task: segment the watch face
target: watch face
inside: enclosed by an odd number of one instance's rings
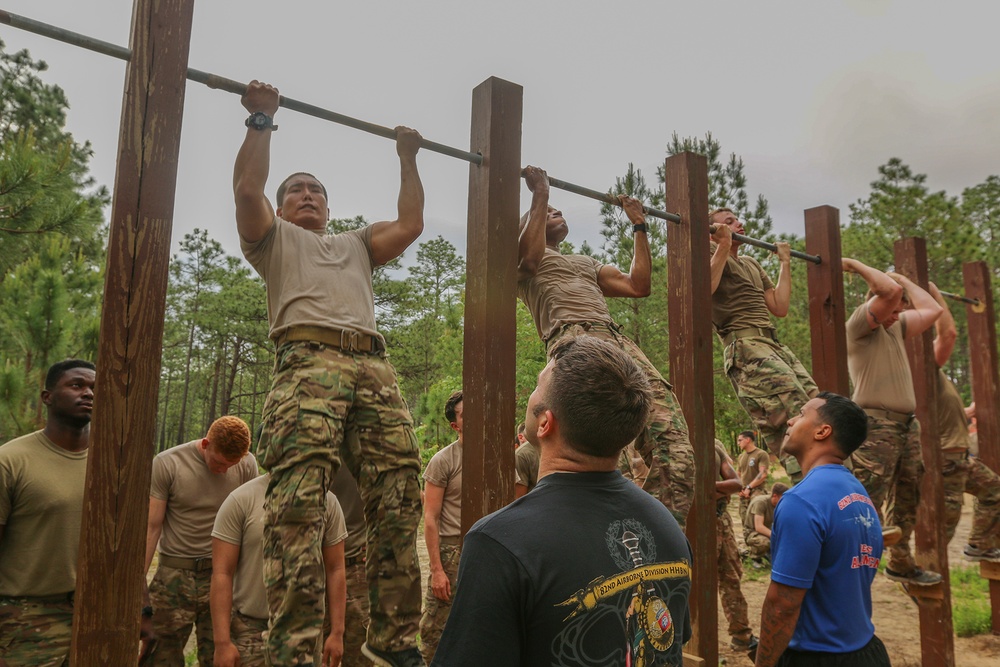
[[[261,112],[257,112],[253,114],[251,122],[256,128],[261,129],[267,127],[268,123],[268,119],[266,115]]]

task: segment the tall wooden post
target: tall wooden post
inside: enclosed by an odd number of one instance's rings
[[[126,73],[97,366],[97,381],[84,505],[73,628],[71,663],[76,667],[135,664],[138,639],[151,465],[155,439],[155,419],[158,391],[173,209],[193,6],[193,0],[136,0],[133,12],[130,61]]]
[[[707,161],[704,156],[686,152],[667,158],[665,166],[666,208],[679,214],[684,222],[679,224],[667,223],[668,271],[668,294],[671,380],[686,419],[695,456],[696,472],[694,503],[688,516],[686,528],[694,556],[692,589],[690,603],[694,632],[691,645],[706,665],[718,664],[718,626],[715,482],[718,475],[714,453],[713,336],[709,314],[711,307],[710,253],[708,223],[708,182]]]
[[[822,264],[808,263],[807,271],[812,360],[812,376],[821,391],[831,391],[844,396],[851,396],[847,363],[846,322],[840,235],[839,210],[830,206],[820,206],[805,210],[806,252],[822,257]]]
[[[520,183],[520,151],[523,87],[491,76],[473,90],[471,151],[483,154],[482,166],[470,165],[463,385],[464,433],[462,513],[463,535],[481,517],[502,507],[514,499],[514,451],[515,373],[517,253]]]
[[[985,262],[970,262],[963,265],[965,296],[979,299],[985,306],[983,313],[975,313],[971,306],[967,307],[968,324],[970,343],[970,359],[976,360],[972,365],[973,396],[976,404],[976,415],[978,427],[979,459],[993,471],[1000,473],[1000,378],[998,374],[997,337],[990,271]],[[990,596],[992,611],[992,632],[1000,635],[1000,564],[983,562],[981,566],[981,573],[989,579]]]
[[[933,327],[920,335],[907,339],[907,349],[916,398],[916,415],[921,427],[921,451],[925,471],[921,482],[915,534],[916,560],[922,568],[941,573],[942,583],[931,587],[909,586],[909,593],[918,599],[921,640],[922,665],[954,666],[954,646],[946,536],[944,522],[944,493],[941,473],[942,461],[938,422],[938,390],[937,367],[934,361]],[[928,283],[926,244],[923,238],[906,238],[896,242],[894,247],[896,270],[926,290]]]

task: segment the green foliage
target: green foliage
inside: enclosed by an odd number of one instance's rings
[[[991,630],[991,610],[988,581],[979,575],[979,567],[955,567],[950,569],[950,576],[953,622],[954,630],[958,637],[967,637],[979,634],[989,634]]]

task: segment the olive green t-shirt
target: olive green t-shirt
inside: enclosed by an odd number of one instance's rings
[[[904,342],[905,330],[905,321],[901,320],[886,328],[880,325],[871,330],[867,318],[867,303],[862,303],[846,322],[848,361],[849,373],[854,386],[853,401],[863,408],[881,409],[902,413],[913,413],[916,406],[915,394]]]
[[[428,463],[423,476],[425,481],[445,489],[439,520],[439,537],[457,537],[461,535],[462,461],[462,445],[456,441],[436,453]]]
[[[251,618],[268,619],[268,605],[263,576],[263,543],[264,505],[269,476],[263,475],[241,486],[230,494],[219,509],[211,536],[231,544],[240,545],[240,552],[233,584],[233,609]],[[322,546],[329,547],[342,541],[348,536],[344,518],[339,502],[332,492],[326,494],[325,520]]]
[[[41,430],[13,440],[0,447],[0,525],[4,525],[4,533],[0,543],[0,596],[43,596],[58,595],[75,590],[76,577],[88,452],[69,452],[56,445]]]
[[[371,226],[334,235],[303,229],[276,216],[271,227],[262,239],[252,243],[241,238],[241,248],[246,258],[266,283],[267,306],[271,340],[276,340],[287,328],[295,326],[313,326],[355,331],[381,338],[376,329],[372,280],[374,264],[371,254]]]
[[[525,442],[515,450],[516,483],[527,487],[528,492],[532,490],[536,484],[537,480],[540,462],[540,453],[537,446],[530,442]]]
[[[772,328],[770,315],[763,293],[775,287],[758,262],[753,257],[742,255],[728,257],[719,285],[712,295],[712,321],[717,334],[723,337],[733,331],[748,328]],[[712,242],[711,247],[713,253],[717,246]]]
[[[547,340],[563,325],[576,322],[594,322],[611,323],[611,318],[606,301],[598,283],[598,276],[603,264],[596,259],[585,255],[564,255],[547,246],[545,252],[534,276],[518,283],[518,295],[529,311],[542,340]]]
[[[741,483],[745,487],[759,475],[761,469],[767,469],[769,466],[769,458],[768,454],[758,447],[752,451],[742,451],[737,461],[737,471],[740,477]]]
[[[744,520],[744,534],[749,535],[756,532],[755,527],[755,516],[763,516],[765,527],[771,528],[773,520],[774,508],[771,502],[771,494],[763,494],[754,497],[750,502]]]
[[[166,501],[166,509],[159,546],[160,553],[170,556],[185,558],[211,557],[211,535],[218,509],[232,491],[258,476],[257,464],[253,455],[248,453],[241,461],[222,474],[215,474],[210,471],[199,446],[200,439],[160,452],[153,460],[150,497]]]
[[[964,409],[964,403],[954,384],[947,377],[939,368],[938,374],[939,408],[939,431],[941,447],[945,450],[967,450],[969,446],[969,437],[967,421]]]

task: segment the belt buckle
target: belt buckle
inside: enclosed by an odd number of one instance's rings
[[[340,346],[342,350],[350,352],[359,352],[358,343],[360,336],[357,331],[341,330],[340,335]]]

